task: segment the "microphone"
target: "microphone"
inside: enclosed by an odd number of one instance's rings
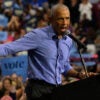
[[[68,29],[65,33],[67,35],[73,40],[77,43],[78,47],[81,48],[87,49],[85,45],[78,40],[75,36],[74,37]]]

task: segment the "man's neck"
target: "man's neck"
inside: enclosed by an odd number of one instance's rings
[[[58,39],[61,39],[63,36],[62,35],[58,35]]]

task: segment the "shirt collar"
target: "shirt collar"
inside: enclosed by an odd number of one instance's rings
[[[49,33],[49,37],[52,38],[53,36],[57,36],[56,35],[51,25],[50,25],[48,29]]]
[[[52,38],[56,38],[57,40],[57,36],[52,27],[52,25],[50,25],[49,28],[49,37]],[[67,35],[65,34],[62,39],[66,40],[67,39]]]

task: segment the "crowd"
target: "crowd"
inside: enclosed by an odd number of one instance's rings
[[[5,31],[8,33],[7,38],[6,40],[2,41],[0,41],[1,44],[11,42],[21,37],[30,31],[34,28],[41,27],[45,26],[49,24],[49,16],[50,8],[56,3],[62,3],[66,4],[69,8],[71,13],[71,25],[69,28],[73,35],[75,36],[83,43],[87,46],[87,50],[83,50],[83,52],[87,52],[93,54],[94,54],[98,53],[96,47],[96,43],[97,45],[100,41],[97,40],[97,39],[100,34],[100,0],[56,0],[58,1],[52,0],[25,0],[0,0],[0,16],[4,15],[7,20],[8,20],[7,25],[0,25],[0,31]],[[15,73],[14,72],[11,76],[7,76],[5,77],[1,76],[0,83],[0,100],[5,100],[5,98],[9,98],[6,100],[25,100],[25,97],[24,88],[27,83],[27,79],[26,82],[23,82],[23,78]],[[15,55],[11,55],[11,56],[15,56],[25,54],[27,54],[27,51],[23,51],[25,52],[20,52]]]

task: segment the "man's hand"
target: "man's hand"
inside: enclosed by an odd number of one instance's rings
[[[88,75],[89,77],[99,75],[99,73],[89,72]]]
[[[87,77],[85,73],[86,72],[79,72],[77,75],[78,78],[83,79]],[[88,74],[88,77],[90,77],[98,75],[98,73],[90,72],[86,73]]]

